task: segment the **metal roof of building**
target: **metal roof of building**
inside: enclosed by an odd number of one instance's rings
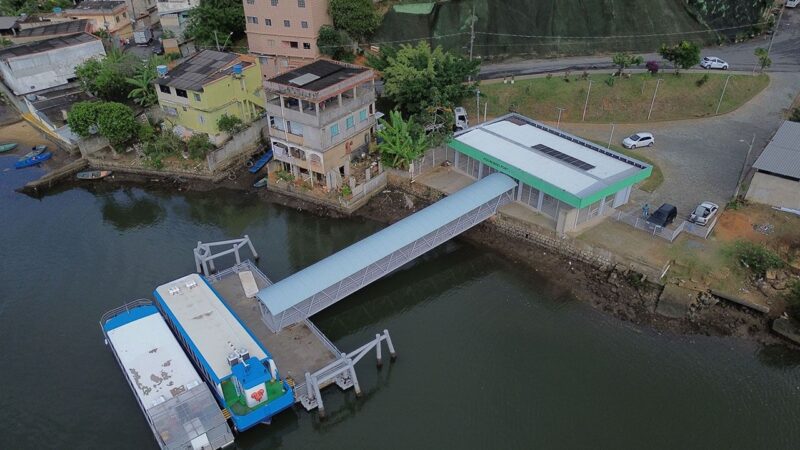
[[[236,63],[242,64],[243,69],[253,64],[242,59],[241,55],[210,50],[203,50],[170,70],[165,76],[156,79],[156,84],[173,87],[179,89],[194,91],[202,91],[203,86],[231,73],[232,67]]]
[[[346,80],[354,76],[370,70],[371,69],[336,62],[324,59],[320,59],[311,63],[269,79],[268,81],[292,87],[301,88],[308,91],[319,91]],[[297,84],[298,80],[302,80],[300,84]]]
[[[127,4],[123,1],[85,1],[72,8],[70,8],[64,11],[66,15],[82,13],[101,12],[106,12],[113,11],[118,8]]]
[[[17,45],[0,49],[0,59],[7,59],[17,57],[27,56],[33,54],[51,51],[95,41],[99,41],[98,37],[85,33],[79,33],[77,34],[51,38]]]
[[[272,315],[276,315],[296,305],[302,301],[369,266],[464,215],[517,186],[514,180],[503,174],[496,173],[483,178],[481,182],[470,185],[422,210],[286,278],[259,291],[257,296],[268,309]]]
[[[20,18],[15,16],[0,16],[0,30],[9,30],[16,27],[18,22],[19,22]]]
[[[17,32],[15,37],[20,38],[68,34],[74,33],[89,32],[91,28],[91,22],[87,19],[81,19],[79,20],[51,23],[45,25],[28,28],[23,29]]]
[[[200,353],[199,357],[208,365],[212,375],[218,382],[231,374],[231,368],[226,357],[235,349],[246,349],[252,357],[262,360],[268,357],[265,351],[239,320],[209,286],[206,281],[196,274],[192,274],[160,286],[156,288],[156,293],[171,315],[173,315],[185,334]],[[169,291],[176,288],[180,291],[174,294]]]
[[[757,170],[776,174],[796,179],[800,179],[800,123],[789,121],[785,121],[777,131],[770,142],[756,161],[753,166]]]
[[[507,165],[512,166],[558,189],[580,198],[584,198],[648,169],[649,165],[578,137],[535,121],[519,114],[510,114],[468,129],[455,135],[454,142],[463,144]]]

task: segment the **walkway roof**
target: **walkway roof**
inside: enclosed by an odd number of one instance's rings
[[[456,150],[543,191],[548,194],[575,207],[584,207],[639,181],[650,175],[652,167],[644,163],[585,140],[517,114],[510,114],[466,130],[456,135],[449,145]]]
[[[374,234],[286,278],[261,290],[257,295],[272,315],[276,315],[296,305],[329,287],[369,266],[477,208],[517,186],[516,182],[507,176],[498,173],[493,174]]]

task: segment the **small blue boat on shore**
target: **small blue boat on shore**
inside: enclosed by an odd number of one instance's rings
[[[249,173],[256,173],[260,170],[271,160],[273,155],[273,152],[270,148],[267,152],[254,162],[253,166],[249,168]]]
[[[34,166],[39,164],[51,158],[53,153],[49,152],[46,152],[41,154],[26,158],[20,160],[15,163],[15,168],[18,169]]]

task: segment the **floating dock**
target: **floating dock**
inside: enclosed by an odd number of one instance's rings
[[[294,396],[291,386],[282,379],[278,371],[278,365],[269,352],[256,338],[219,296],[203,277],[195,273],[159,286],[154,292],[156,304],[183,345],[185,351],[195,363],[215,394],[219,403],[229,412],[235,429],[244,431],[259,424],[269,424],[273,416],[292,406],[294,402]]]
[[[233,445],[234,437],[212,393],[187,357],[157,309],[149,300],[138,300],[108,312],[101,319],[101,329],[134,394],[160,448],[165,449],[218,449]]]

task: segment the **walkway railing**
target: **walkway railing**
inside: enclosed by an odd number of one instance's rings
[[[639,215],[619,211],[613,216],[617,221],[624,222],[638,229],[645,231],[653,236],[657,236],[672,242],[679,236],[681,232],[686,232],[704,239],[708,238],[717,222],[717,217],[710,224],[704,227],[684,220],[674,229],[650,224],[646,219]]]

